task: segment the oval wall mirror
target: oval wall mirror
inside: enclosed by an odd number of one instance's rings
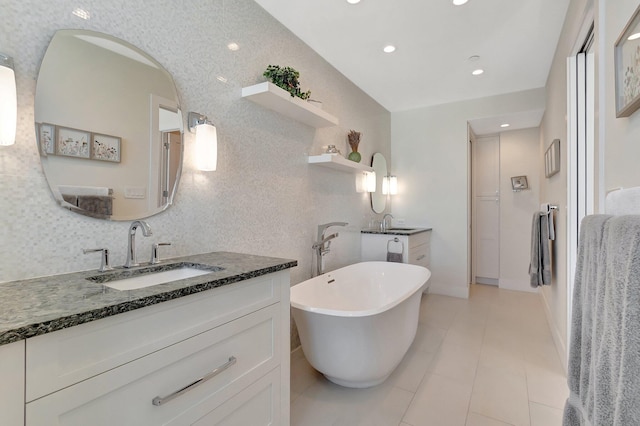
[[[105,34],[82,30],[60,30],[54,35],[43,58],[36,86],[35,115],[37,141],[44,172],[53,195],[62,207],[83,215],[112,220],[133,220],[150,216],[166,209],[172,202],[178,183],[182,165],[183,145],[183,121],[173,78],[158,62],[139,49],[124,41]]]
[[[382,153],[374,153],[372,160],[372,167],[376,175],[376,190],[370,194],[371,196],[371,202],[372,208],[375,213],[382,213],[385,209],[387,196],[382,194],[382,185],[383,179],[387,174],[387,164],[386,159]]]

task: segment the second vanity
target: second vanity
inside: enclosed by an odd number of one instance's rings
[[[402,253],[402,263],[407,263],[422,266],[429,268],[430,264],[430,244],[431,228],[392,228],[385,230],[369,229],[361,231],[361,261],[387,261],[387,251],[394,253]]]
[[[204,275],[135,290],[118,291],[89,280],[96,272],[85,272],[0,284],[3,297],[0,303],[0,410],[3,414],[3,425],[136,425],[289,424],[289,268],[297,265],[296,261],[232,253],[220,252],[173,259],[165,263],[192,263],[220,268]]]

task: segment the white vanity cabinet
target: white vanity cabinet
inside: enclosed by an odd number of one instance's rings
[[[0,424],[10,426],[24,424],[24,381],[25,341],[19,341],[9,344],[0,346]]]
[[[386,261],[388,248],[393,252],[399,252],[403,250],[402,262],[421,266],[429,268],[430,262],[430,240],[431,230],[427,230],[405,235],[400,234],[382,233],[361,233],[361,261]],[[393,242],[396,237],[398,242]]]
[[[289,271],[285,270],[195,294],[28,339],[26,345],[26,425],[154,425],[289,425]]]

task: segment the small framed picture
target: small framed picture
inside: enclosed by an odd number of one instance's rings
[[[56,140],[56,155],[88,159],[90,158],[90,147],[89,143],[91,134],[87,131],[65,127],[57,126],[56,131],[57,135]]]
[[[121,138],[113,136],[94,133],[92,135],[92,146],[91,159],[103,161],[117,162],[121,162]]]
[[[554,175],[560,171],[560,140],[555,138],[547,149],[545,153],[545,177],[549,178]]]
[[[515,177],[511,177],[511,179],[512,187],[513,191],[520,191],[528,188],[527,176],[517,176]]]
[[[615,63],[615,74],[616,118],[627,117],[634,113],[640,106],[640,7],[638,7],[631,17],[626,26],[615,43],[614,47]]]
[[[40,145],[41,151],[44,155],[51,155],[55,154],[55,125],[46,123],[40,123],[38,130],[38,140]]]

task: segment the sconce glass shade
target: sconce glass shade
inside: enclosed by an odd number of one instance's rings
[[[397,183],[397,177],[395,176],[386,176],[383,178],[382,187],[382,194],[385,195],[397,195],[398,190]]]
[[[366,189],[366,191],[370,193],[375,192],[376,192],[376,173],[374,172],[369,172],[367,176]]]
[[[217,167],[217,130],[215,126],[206,123],[195,125],[196,139],[196,161],[198,169],[204,171],[215,171]]]
[[[398,193],[398,186],[397,177],[395,176],[389,176],[389,194],[392,195],[397,195]]]
[[[15,75],[13,67],[13,59],[0,53],[0,145],[11,145],[15,143],[17,116],[17,108],[16,85]]]

